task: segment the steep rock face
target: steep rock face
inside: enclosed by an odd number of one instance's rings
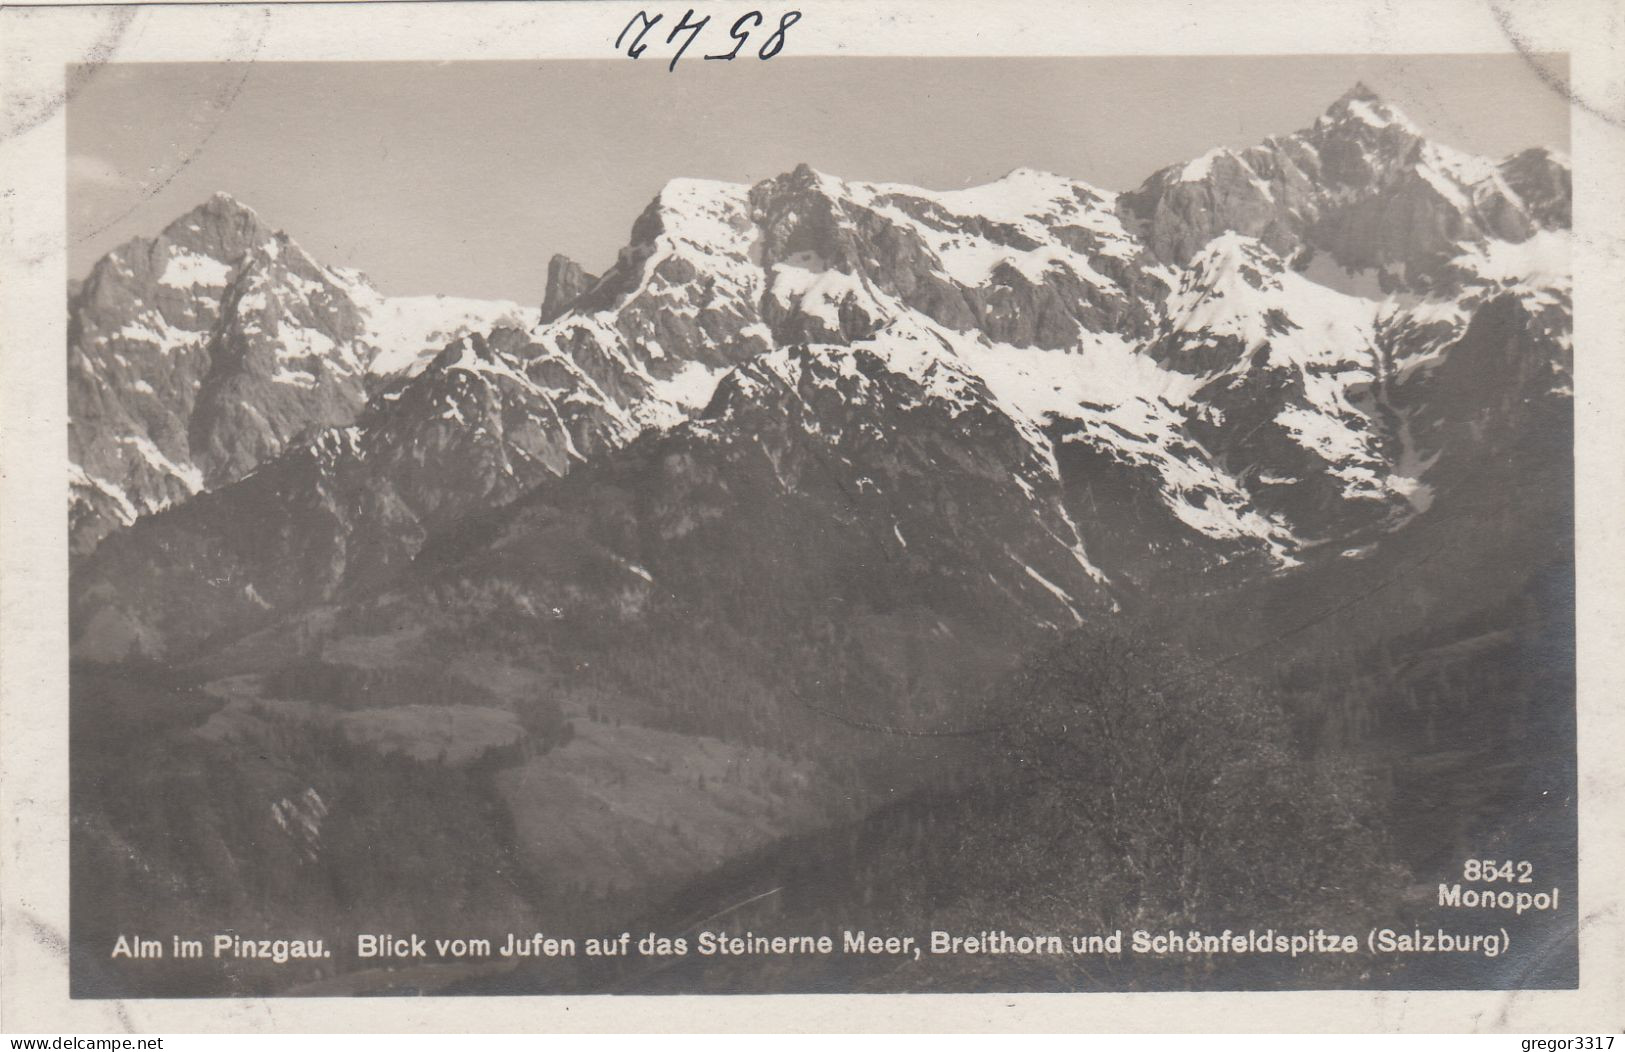
[[[1502,162],[1499,168],[1502,177],[1525,205],[1532,219],[1541,227],[1547,229],[1566,229],[1571,226],[1572,182],[1571,166],[1567,159],[1547,149],[1538,147],[1519,153]]]
[[[355,357],[322,353],[349,344],[356,331],[355,305],[314,274],[314,267],[246,209],[219,194],[150,241],[134,240],[99,261],[70,308],[70,456],[76,467],[75,543],[83,550],[108,529],[235,476],[311,422],[337,422],[351,417],[363,399]],[[306,296],[293,289],[294,279],[307,285]],[[289,291],[285,297],[270,288],[274,281]],[[96,510],[110,509],[116,518],[105,520]]]
[[[1160,260],[1183,264],[1219,234],[1229,231],[1255,237],[1289,260],[1306,250],[1327,251],[1345,270],[1378,270],[1386,287],[1427,288],[1439,263],[1455,253],[1458,243],[1488,238],[1519,242],[1541,229],[1567,225],[1554,192],[1566,179],[1567,166],[1546,151],[1531,151],[1501,165],[1428,141],[1410,121],[1362,85],[1357,85],[1309,128],[1241,151],[1219,148],[1187,164],[1163,169],[1121,200],[1126,214],[1144,226],[1146,244]]]
[[[552,321],[565,312],[578,297],[598,281],[597,277],[588,273],[576,262],[562,255],[554,255],[549,262],[546,285],[540,319],[544,322]]]
[[[204,487],[211,488],[240,477],[285,447],[288,441],[307,427],[349,422],[365,398],[363,361],[354,353],[361,322],[354,304],[340,289],[315,280],[321,273],[314,264],[274,240],[245,254],[238,278],[227,289],[221,305],[220,324],[207,345],[210,359],[188,426],[188,448],[195,462],[202,464]]]
[[[1570,240],[1566,232],[1544,231],[1520,243],[1487,242],[1471,247],[1448,262],[1439,282],[1451,292],[1387,308],[1378,316],[1377,341],[1384,366],[1378,393],[1404,472],[1421,479],[1423,509],[1438,490],[1469,484],[1482,488],[1495,473],[1493,465],[1522,459],[1529,448],[1549,449],[1554,442],[1565,451],[1555,461],[1569,461],[1572,447],[1573,339]]]
[[[1115,196],[1086,184],[1030,169],[1018,169],[995,183],[968,190],[936,193],[902,186],[863,185],[855,193],[877,214],[913,231],[929,249],[940,271],[958,285],[968,314],[961,312],[929,282],[923,295],[908,287],[898,289],[904,302],[949,327],[978,329],[992,340],[1020,346],[1063,348],[1075,345],[1081,333],[1116,333],[1131,337],[1145,336],[1157,322],[1157,304],[1168,291],[1169,277],[1127,232],[1114,212]]]

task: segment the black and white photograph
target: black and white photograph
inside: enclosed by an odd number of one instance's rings
[[[1576,991],[1583,979],[1576,556],[1576,234],[1569,55],[1554,52],[851,56],[799,52],[798,37],[827,7],[721,11],[598,3],[599,57],[527,61],[85,61],[64,69],[65,345],[28,351],[66,379],[66,478],[58,501],[65,613],[67,995],[74,1001],[251,998],[1358,991]]]

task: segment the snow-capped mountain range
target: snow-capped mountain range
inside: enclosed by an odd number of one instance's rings
[[[956,192],[847,181],[803,167],[751,187],[677,178],[638,217],[616,263],[600,277],[561,257],[538,279],[539,305],[382,296],[359,274],[323,266],[241,204],[219,194],[150,239],[129,242],[100,261],[70,303],[71,480],[78,654],[98,658],[195,652],[306,609],[399,587],[413,565],[500,566],[526,616],[566,617],[575,603],[629,615],[662,589],[710,587],[688,547],[707,533],[761,553],[764,573],[796,551],[834,572],[845,551],[926,610],[1004,612],[1035,626],[1088,620],[1164,583],[1286,572],[1310,559],[1356,557],[1413,522],[1540,413],[1567,411],[1572,374],[1568,161],[1538,148],[1496,163],[1435,144],[1362,85],[1303,131],[1168,167],[1125,195],[1029,168]],[[500,553],[561,529],[617,566],[606,579],[537,552],[516,569]],[[763,501],[796,509],[797,526],[767,514]]]
[[[285,450],[306,428],[352,423],[365,401],[369,381],[419,372],[436,348],[467,332],[534,323],[539,311],[516,304],[447,298],[382,296],[358,273],[320,266],[290,239],[264,225],[256,214],[222,192],[172,223],[157,238],[133,240],[100,259],[70,302],[69,368],[74,547],[86,551],[105,533],[209,489],[228,484]]]

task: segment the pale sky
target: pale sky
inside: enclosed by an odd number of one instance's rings
[[[653,59],[555,62],[159,64],[102,66],[68,106],[70,273],[80,277],[107,250],[135,235],[149,236],[217,190],[229,191],[323,262],[362,269],[388,294],[442,293],[540,302],[549,256],[562,251],[596,273],[610,265],[636,217],[669,178],[687,176],[753,183],[806,163],[836,176],[948,189],[984,183],[1022,165],[1059,172],[1111,190],[1131,189],[1157,168],[1223,145],[1242,147],[1304,126],[1361,79],[1440,142],[1497,158],[1531,145],[1569,147],[1566,103],[1516,55],[1489,56],[1331,56],[1053,59],[781,58],[768,62],[684,63],[673,73]]]

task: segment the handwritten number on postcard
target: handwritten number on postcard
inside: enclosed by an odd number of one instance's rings
[[[650,14],[645,10],[640,10],[625,25],[615,40],[615,50],[620,51],[624,44],[627,55],[634,59],[640,58],[650,45],[643,40],[665,16],[661,13]],[[668,71],[674,71],[678,62],[710,22],[710,15],[695,19],[695,11],[690,7],[665,37],[666,46],[677,45],[668,64]],[[705,54],[703,59],[730,61],[738,57],[754,32],[764,28],[766,21],[761,11],[750,10],[734,21],[727,34],[734,42],[731,50],[715,54]],[[767,35],[756,52],[758,58],[765,61],[778,55],[785,46],[787,30],[802,18],[801,11],[791,10],[780,16],[777,26]],[[630,44],[625,42],[632,33]]]
[[[757,56],[764,61],[777,55],[783,49],[786,31],[801,18],[801,12],[792,10],[782,16],[778,27],[768,38]]]
[[[706,61],[717,60],[724,60],[731,61],[736,57],[748,39],[749,31],[741,31],[747,20],[752,20],[753,27],[759,27],[763,21],[763,17],[760,12],[752,10],[746,13],[736,20],[730,31],[730,35],[735,41],[733,49],[727,53],[705,56]],[[800,12],[792,12],[798,19]],[[769,57],[764,54],[763,58]]]

